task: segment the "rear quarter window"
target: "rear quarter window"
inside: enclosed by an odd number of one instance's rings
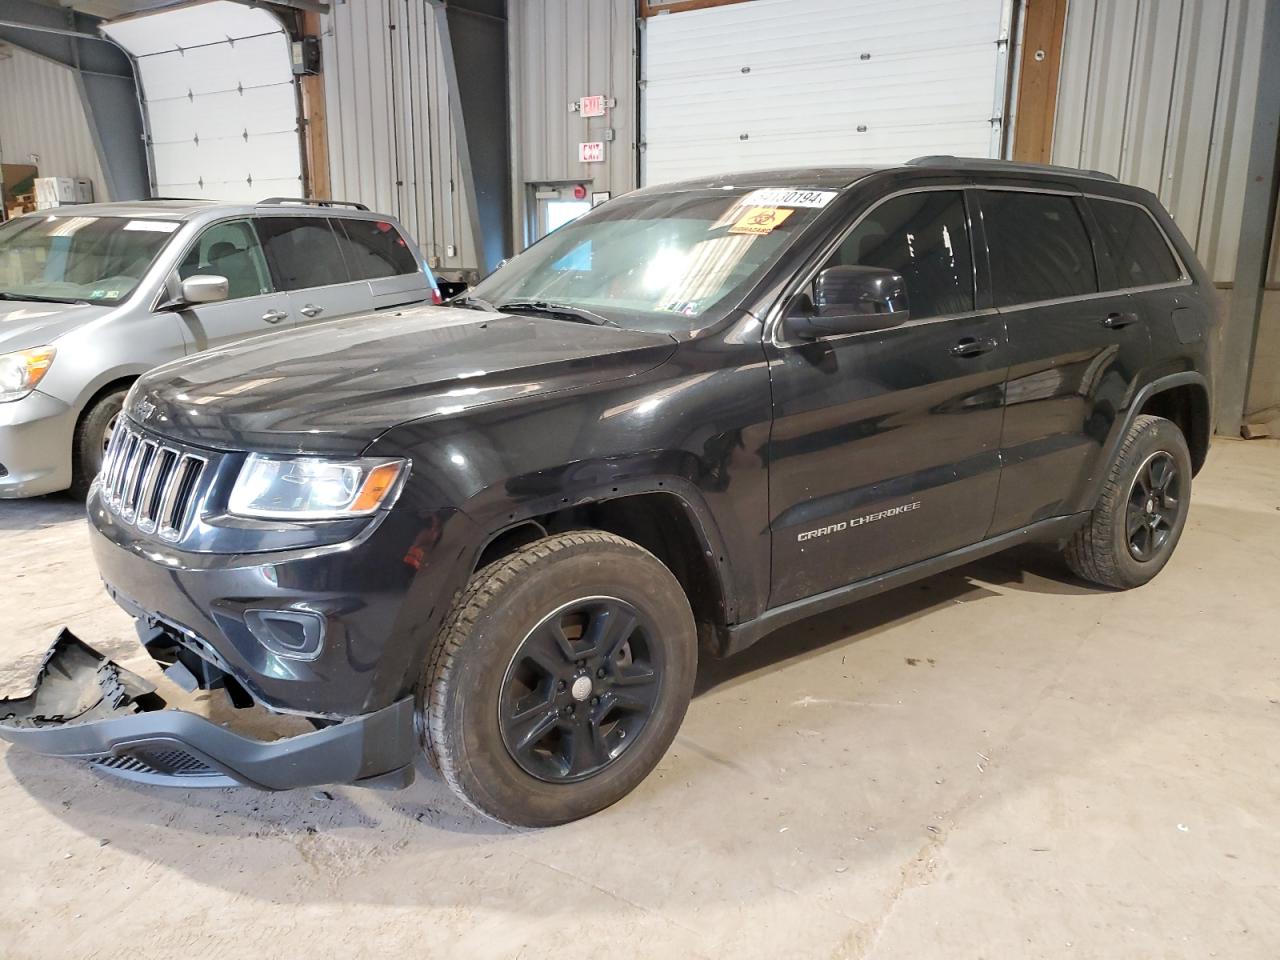
[[[1181,279],[1181,270],[1162,231],[1145,208],[1133,203],[1090,198],[1089,204],[1102,236],[1102,241],[1110,256],[1116,277],[1114,288],[1137,287],[1172,282]]]
[[[416,273],[420,268],[408,242],[390,221],[342,218],[333,221],[340,245],[353,279],[374,279]]]

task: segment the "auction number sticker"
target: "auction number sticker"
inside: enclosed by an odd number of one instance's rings
[[[791,207],[824,208],[837,196],[837,191],[775,188],[763,188],[754,191],[746,196],[742,202],[753,206],[770,207],[774,206]]]

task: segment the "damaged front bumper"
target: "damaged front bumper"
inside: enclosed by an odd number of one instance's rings
[[[166,707],[153,684],[112,662],[64,628],[44,658],[32,693],[26,697],[0,700],[0,738],[39,754],[85,760],[97,769],[138,782],[187,788],[245,786],[273,790],[339,783],[398,788],[412,782],[416,744],[412,698],[404,698],[380,710],[280,740],[264,741],[242,736],[193,713]]]

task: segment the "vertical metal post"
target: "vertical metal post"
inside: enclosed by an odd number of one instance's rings
[[[1280,172],[1277,162],[1280,143],[1280,3],[1271,2],[1265,9],[1257,94],[1233,287],[1222,340],[1222,350],[1216,384],[1216,427],[1218,433],[1238,437],[1243,420],[1258,331],[1267,264],[1275,218],[1275,205]]]

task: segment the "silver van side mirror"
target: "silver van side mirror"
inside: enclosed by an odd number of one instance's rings
[[[226,277],[214,275],[195,275],[182,280],[180,287],[180,299],[182,303],[192,305],[219,302],[228,299],[229,293],[229,283]]]

